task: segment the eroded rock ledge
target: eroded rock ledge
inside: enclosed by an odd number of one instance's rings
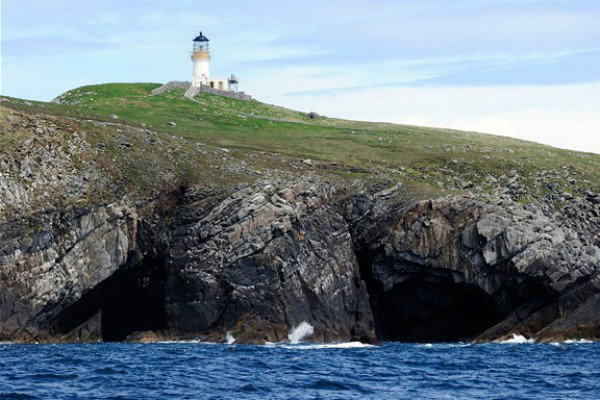
[[[37,341],[138,340],[202,338],[221,342],[229,331],[239,342],[286,341],[290,328],[305,320],[315,327],[314,341],[383,340],[418,341],[497,340],[519,333],[539,340],[599,338],[600,293],[598,233],[598,205],[593,195],[577,199],[555,214],[543,203],[520,204],[491,197],[471,198],[451,196],[420,200],[407,196],[400,185],[378,191],[343,194],[332,185],[316,179],[299,178],[287,181],[264,181],[228,192],[208,187],[192,187],[179,194],[168,214],[143,212],[127,202],[64,211],[51,210],[3,221],[0,228],[0,340]]]

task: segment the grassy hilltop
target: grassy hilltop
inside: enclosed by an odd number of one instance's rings
[[[499,195],[507,193],[523,202],[538,197],[599,190],[600,156],[558,149],[530,142],[479,133],[401,125],[352,121],[323,117],[311,119],[304,113],[254,101],[241,101],[203,93],[193,101],[183,97],[183,91],[175,89],[153,97],[149,92],[160,85],[138,83],[93,85],[72,90],[60,96],[60,104],[3,98],[2,120],[12,110],[30,115],[45,115],[86,130],[88,141],[102,151],[91,157],[139,194],[158,189],[156,177],[162,174],[163,180],[196,180],[218,184],[232,184],[274,174],[320,174],[332,180],[361,179],[372,181],[403,182],[414,193],[433,194],[455,192]],[[0,135],[0,143],[5,151],[18,146],[23,137],[16,131]],[[108,118],[110,114],[117,114],[117,119]]]

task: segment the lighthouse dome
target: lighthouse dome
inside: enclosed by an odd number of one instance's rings
[[[207,42],[210,40],[201,33],[203,32],[200,32],[198,36],[192,41],[197,42]]]

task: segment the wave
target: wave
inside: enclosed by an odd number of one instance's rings
[[[191,339],[189,340],[168,340],[152,342],[144,343],[134,343],[137,344],[151,344],[149,345],[156,344],[193,344],[218,345],[222,343],[205,341],[195,339]]]
[[[588,344],[593,343],[595,342],[590,340],[584,339],[570,339],[562,342],[564,344]]]
[[[534,339],[530,338],[526,338],[525,336],[514,334],[512,338],[503,341],[497,342],[503,344],[527,344],[536,343]],[[552,345],[573,344],[589,344],[595,342],[585,339],[567,339],[569,340],[547,343]]]
[[[522,335],[517,334],[513,334],[512,338],[497,342],[503,344],[530,344],[535,343],[534,339],[528,338]]]
[[[359,342],[343,342],[341,343],[320,344],[316,344],[296,346],[297,347],[311,349],[320,349],[341,348],[345,349],[356,348],[362,348],[377,347],[372,345],[366,344]]]
[[[569,339],[564,341],[558,342],[550,342],[549,344],[553,345],[554,346],[571,345],[590,344],[597,343],[597,342],[585,339]]]
[[[282,342],[283,343],[269,343],[269,342],[264,345],[268,347],[273,347],[289,349],[305,350],[324,349],[345,349],[362,348],[366,348],[377,347],[377,346],[366,344],[359,342],[346,342],[334,343],[312,344],[290,344]]]
[[[305,321],[293,328],[288,336],[289,341],[293,344],[297,344],[314,333],[314,327]]]
[[[353,342],[321,343],[310,343],[274,342],[267,342],[262,345],[260,344],[240,344],[233,342],[220,343],[195,340],[175,340],[171,341],[163,341],[153,342],[156,344],[191,344],[212,345],[216,346],[221,345],[236,347],[240,345],[245,346],[250,346],[292,349],[306,350],[317,349],[345,349],[378,347],[376,346],[355,341]],[[142,343],[145,344],[153,344],[151,343]]]
[[[226,343],[229,344],[233,344],[235,341],[235,337],[228,331],[227,330],[226,337]]]

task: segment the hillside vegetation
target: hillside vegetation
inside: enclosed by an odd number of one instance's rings
[[[416,193],[437,193],[460,192],[479,194],[508,195],[521,201],[527,201],[533,197],[551,196],[560,202],[561,196],[598,190],[600,170],[600,156],[558,149],[530,142],[479,133],[401,125],[352,121],[323,117],[311,119],[304,113],[254,101],[243,101],[202,93],[193,101],[185,98],[177,88],[159,96],[151,96],[150,92],[159,84],[108,84],[82,87],[65,93],[58,98],[59,103],[43,103],[4,98],[3,105],[30,113],[46,114],[87,125],[88,139],[102,148],[107,168],[119,168],[118,175],[143,191],[151,186],[157,174],[170,170],[172,175],[182,179],[227,184],[250,180],[264,175],[314,172],[333,180],[358,178],[373,181],[401,182]],[[157,135],[154,139],[147,137],[150,130]]]

